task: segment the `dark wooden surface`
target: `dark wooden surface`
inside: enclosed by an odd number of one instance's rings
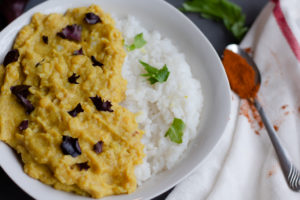
[[[200,29],[206,36],[220,55],[227,44],[235,42],[234,38],[230,35],[224,27],[218,23],[207,20],[200,17],[196,14],[186,14]],[[24,192],[6,175],[4,171],[0,167],[0,200],[32,200],[32,198]],[[241,6],[243,10],[246,15],[246,23],[249,27],[251,25],[261,10],[268,1],[266,0],[231,0]],[[44,1],[45,0],[29,0],[26,10]],[[165,0],[174,6],[179,8],[184,1],[184,0]],[[164,200],[167,196],[171,190],[153,199],[154,200]]]

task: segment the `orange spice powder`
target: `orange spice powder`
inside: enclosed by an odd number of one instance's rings
[[[245,47],[244,51],[249,54],[250,54],[254,53],[252,52],[252,48],[250,47],[246,48]]]
[[[260,116],[257,110],[253,104],[252,103],[248,103],[250,104],[250,108],[252,112],[252,114],[254,118],[258,124],[261,130],[264,126],[264,125]]]
[[[259,88],[259,84],[256,83],[255,78],[255,72],[252,67],[248,64],[246,60],[237,54],[229,50],[225,50],[223,55],[223,59],[222,61],[232,90],[240,96],[240,98],[244,98],[246,99],[255,97],[257,92]]]
[[[286,109],[288,105],[284,105],[280,107],[282,108],[280,109]]]
[[[264,126],[258,112],[255,108],[253,104],[247,100],[242,100],[240,108],[240,114],[246,117],[252,129],[254,130],[255,134],[260,135],[260,132],[259,132]]]

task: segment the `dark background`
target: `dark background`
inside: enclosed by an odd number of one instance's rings
[[[199,28],[209,40],[220,55],[226,45],[232,43],[236,42],[229,32],[219,23],[204,19],[200,17],[196,14],[192,14],[188,13],[187,15]],[[32,200],[32,198],[22,191],[19,187],[15,185],[13,181],[9,179],[9,178],[0,167],[0,200]],[[250,27],[261,10],[268,1],[266,0],[229,0],[241,6],[243,11],[246,15],[246,25]],[[27,10],[36,5],[46,0],[30,0],[26,7],[26,11]],[[184,0],[165,0],[177,8],[181,7]],[[170,191],[169,191],[153,199],[154,200],[164,200],[167,196]]]

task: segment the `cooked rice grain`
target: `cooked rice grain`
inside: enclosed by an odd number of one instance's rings
[[[136,174],[139,185],[140,184],[155,174],[164,170],[170,169],[181,160],[190,142],[197,134],[197,127],[199,122],[203,99],[199,81],[192,77],[191,70],[183,54],[179,52],[169,39],[164,38],[159,32],[155,31],[151,32],[140,25],[136,18],[131,16],[121,19],[116,19],[116,24],[123,34],[124,39],[126,44],[132,44],[134,36],[142,32],[147,43],[144,47],[127,53],[127,57],[123,67],[123,76],[128,82],[126,95],[126,99],[122,104],[137,115],[137,121],[145,133],[142,141],[145,145],[146,158],[144,159],[144,163],[136,168]],[[156,83],[152,85],[143,77],[139,75],[145,72],[143,66],[139,63],[139,59],[153,66],[161,68],[165,63],[170,71],[170,75],[167,81],[163,83]],[[183,120],[186,125],[183,138],[183,144],[178,144],[174,143],[164,136],[175,117]]]

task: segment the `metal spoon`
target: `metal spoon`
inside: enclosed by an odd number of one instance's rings
[[[274,147],[286,180],[290,188],[295,191],[299,191],[300,189],[300,173],[292,163],[290,157],[287,152],[285,148],[283,146],[272,125],[271,124],[258,100],[256,98],[252,99],[247,99],[251,102],[252,102],[258,111],[261,117],[269,136]],[[226,47],[226,49],[231,51],[243,57],[253,68],[256,73],[256,83],[260,84],[261,82],[261,76],[260,72],[257,67],[257,66],[252,58],[236,44],[231,44]]]

